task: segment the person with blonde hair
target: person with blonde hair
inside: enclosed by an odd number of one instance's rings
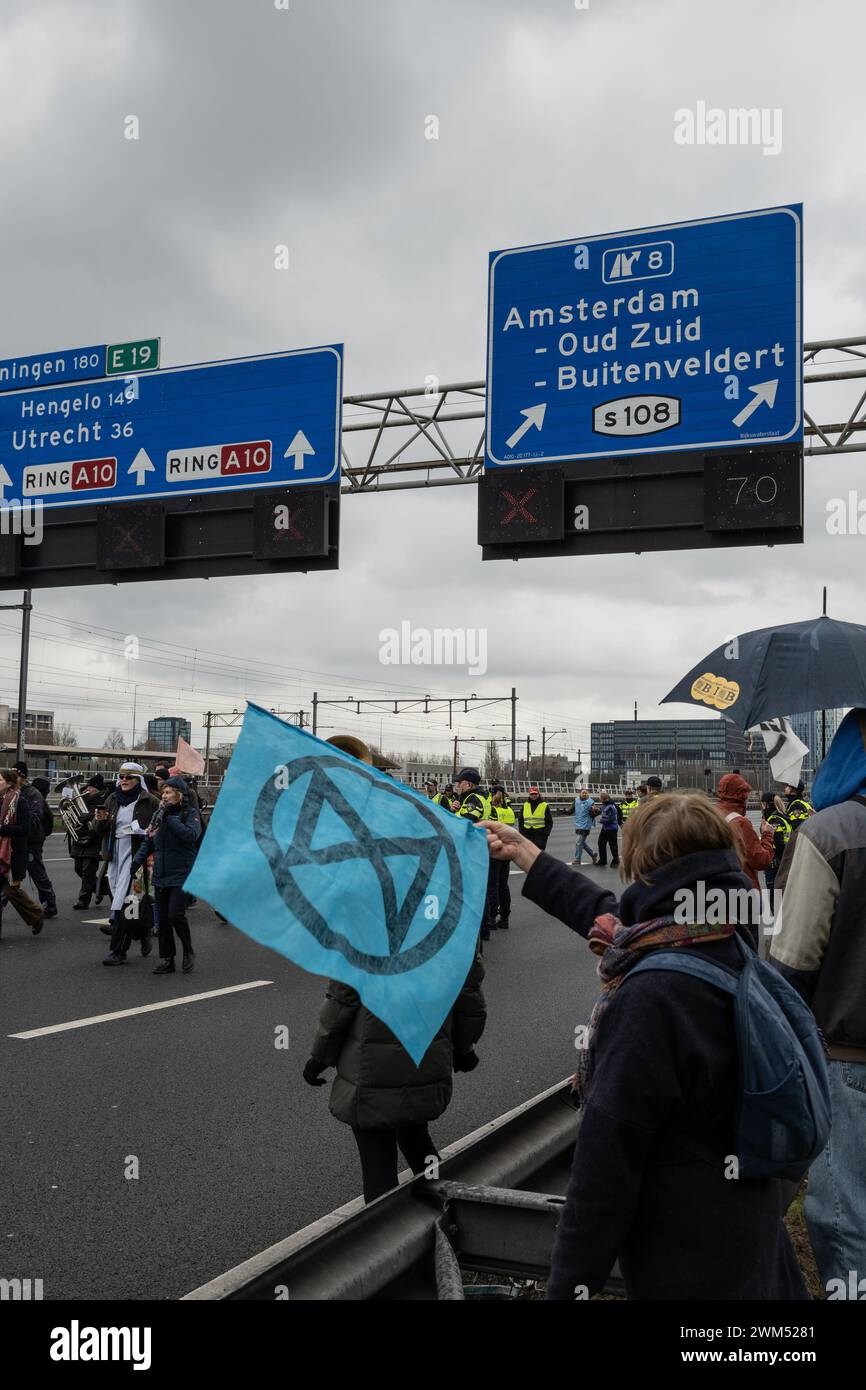
[[[782,1193],[779,1178],[749,1179],[739,1176],[737,1153],[738,1055],[732,996],[708,980],[672,970],[643,969],[623,988],[630,972],[657,950],[685,952],[738,976],[751,952],[748,927],[695,919],[714,888],[738,902],[751,883],[743,871],[732,827],[704,796],[659,794],[631,813],[622,831],[621,874],[628,884],[621,897],[538,849],[510,827],[486,821],[491,857],[509,860],[526,873],[523,894],[585,938],[597,958],[602,994],[581,1037],[575,1086],[582,1113],[568,1190],[556,1236],[546,1298],[556,1300],[590,1297],[602,1290],[618,1257],[630,1300],[805,1299],[809,1296],[782,1220]],[[563,1021],[563,1036],[576,1033],[574,1018]]]

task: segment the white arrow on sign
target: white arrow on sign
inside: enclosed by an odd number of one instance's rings
[[[136,482],[138,486],[143,486],[145,482],[146,474],[150,472],[156,472],[155,467],[144,447],[140,448],[128,470],[128,474],[136,474]]]
[[[4,501],[5,488],[12,485],[13,481],[4,465],[0,462],[0,501]]]
[[[304,467],[305,455],[314,455],[315,451],[303,431],[298,429],[284,454],[284,458],[294,457],[294,470],[300,470]]]
[[[753,399],[734,417],[732,422],[735,427],[741,427],[751,416],[761,403],[766,403],[771,409],[774,404],[779,383],[778,379],[754,385],[748,388],[753,394]]]
[[[526,432],[534,425],[540,431],[542,427],[546,410],[546,402],[519,412],[525,417],[523,422],[506,441],[506,448],[514,449]]]

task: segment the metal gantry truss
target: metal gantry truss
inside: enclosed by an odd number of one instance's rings
[[[486,384],[484,380],[442,384],[432,377],[427,386],[344,397],[342,493],[349,494],[475,484],[483,471]],[[803,345],[805,452],[806,456],[866,452],[866,337],[819,340]],[[850,398],[837,413],[845,418],[819,424],[821,413],[814,402],[820,385],[824,402],[829,384],[851,383]]]

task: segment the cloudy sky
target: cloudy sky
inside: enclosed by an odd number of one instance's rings
[[[483,378],[488,251],[798,201],[805,203],[805,339],[866,336],[862,154],[866,99],[862,75],[866,6],[850,0],[589,0],[437,0],[230,0],[4,0],[0,74],[0,145],[4,208],[0,231],[4,273],[1,357],[160,334],[164,366],[343,341],[348,393]],[[826,534],[827,500],[858,489],[866,460],[860,455],[806,460],[806,544],[796,547],[482,564],[476,542],[475,488],[459,487],[344,498],[339,573],[36,591],[30,705],[53,709],[78,730],[80,743],[100,743],[111,725],[127,733],[156,713],[187,713],[199,743],[203,710],[242,708],[245,697],[288,710],[308,705],[313,689],[332,697],[376,691],[519,694],[521,736],[565,726],[557,746],[585,747],[590,720],[656,714],[660,696],[705,652],[736,631],[815,615],[826,582],[833,615],[863,622],[862,537]],[[379,631],[407,621],[416,626],[486,630],[488,673],[381,665]],[[782,110],[782,148],[682,146],[674,142],[674,111],[697,104]],[[444,749],[449,734],[440,721],[335,715],[333,723],[396,748]],[[855,384],[814,388],[806,408],[820,421],[842,420],[858,398]],[[0,699],[15,698],[17,614],[3,614]],[[461,736],[505,735],[506,707],[460,721]],[[139,661],[123,658],[125,635],[140,637]],[[274,268],[275,245],[289,246],[290,269]],[[140,139],[124,138],[127,116],[139,117]],[[429,115],[439,117],[439,139],[424,138]]]

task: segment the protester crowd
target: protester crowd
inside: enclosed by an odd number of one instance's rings
[[[601,1291],[618,1258],[629,1297],[661,1299],[803,1299],[809,1296],[782,1218],[807,1173],[806,1218],[822,1284],[834,1298],[866,1276],[866,710],[852,710],[841,726],[807,796],[802,783],[764,792],[757,831],[746,810],[752,787],[735,769],[720,778],[715,795],[666,792],[655,775],[620,799],[578,790],[574,806],[575,855],[566,863],[547,852],[553,816],[538,786],[513,805],[501,783],[485,789],[477,768],[464,767],[442,791],[428,783],[426,794],[441,810],[476,823],[488,835],[489,873],[474,961],[451,1010],[418,1066],[350,987],[330,980],[303,1080],[320,1087],[333,1067],[330,1112],[351,1127],[359,1151],[365,1200],[373,1201],[396,1184],[399,1151],[416,1175],[437,1176],[438,1153],[429,1129],[451,1100],[454,1073],[475,1070],[485,1021],[483,944],[511,925],[511,866],[523,871],[522,895],[583,938],[597,959],[600,991],[572,1087],[580,1116],[571,1178],[556,1238],[547,1298],[589,1297]],[[159,975],[173,973],[179,942],[184,972],[195,963],[184,886],[204,833],[196,786],[165,765],[152,774],[127,761],[110,788],[98,774],[91,777],[64,823],[79,887],[75,910],[108,901],[109,967],[125,964],[134,942],[145,957],[159,939]],[[0,884],[3,899],[37,935],[58,911],[42,848],[54,825],[43,785],[21,764],[0,770]],[[769,928],[769,951],[757,954],[754,924],[741,918],[738,906],[763,885],[780,901]],[[789,1059],[775,1090],[748,1090],[743,1061],[769,1068]],[[722,917],[678,911],[682,901],[706,902],[712,889],[731,907]],[[618,869],[626,888],[615,893],[612,876],[580,873],[585,854],[594,867]]]

